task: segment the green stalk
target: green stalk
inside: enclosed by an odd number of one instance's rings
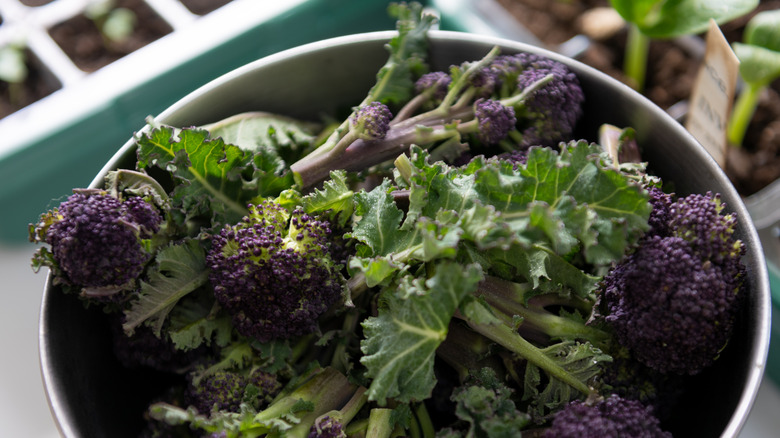
[[[370,411],[366,434],[366,438],[390,438],[395,427],[391,424],[392,409],[384,408],[375,408]]]
[[[765,89],[766,85],[755,83],[746,83],[747,87],[740,94],[735,104],[727,129],[727,137],[730,144],[737,146],[741,146],[744,140],[744,137],[758,104],[758,102],[761,92]]]
[[[476,331],[544,370],[551,376],[567,384],[577,390],[586,395],[592,392],[590,388],[583,382],[573,376],[547,356],[538,348],[523,338],[510,327],[504,324],[489,325],[485,324],[479,324],[469,321],[469,326]]]
[[[628,32],[627,43],[624,61],[624,72],[631,82],[630,84],[635,90],[642,91],[644,90],[650,39],[640,31],[640,30],[635,24],[631,24]]]

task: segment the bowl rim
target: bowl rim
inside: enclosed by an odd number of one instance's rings
[[[748,375],[739,400],[721,436],[726,437],[736,437],[746,421],[757,395],[765,370],[769,348],[771,325],[771,297],[767,267],[757,231],[744,204],[725,174],[710,155],[680,123],[673,125],[677,135],[690,138],[698,147],[693,150],[697,159],[708,161],[715,165],[718,178],[725,179],[727,188],[737,202],[729,203],[729,209],[744,218],[743,241],[759,250],[757,254],[753,254],[755,265],[751,273],[754,278],[757,297],[755,311],[756,325],[753,334],[756,347],[752,349],[750,360],[752,370]],[[327,48],[372,42],[386,42],[396,35],[397,31],[376,31],[339,36],[305,44],[265,56],[235,69],[216,78],[188,93],[154,118],[155,122],[164,123],[203,94],[213,89],[263,67]],[[537,46],[498,37],[453,31],[431,30],[428,34],[429,40],[444,41],[469,42],[501,46],[514,50],[537,53],[562,62],[622,90],[659,117],[672,119],[669,115],[647,98],[621,82],[579,61]],[[39,327],[39,355],[42,378],[49,406],[58,428],[63,436],[76,436],[72,424],[66,420],[62,406],[63,402],[51,389],[53,377],[46,372],[52,365],[47,354],[47,330],[44,315],[48,311],[46,303],[47,291],[51,286],[51,273],[46,282],[40,310]],[[104,175],[116,167],[121,158],[134,148],[134,134],[112,157],[103,167],[91,183],[90,188],[102,184]],[[151,128],[148,122],[137,134],[148,132]]]

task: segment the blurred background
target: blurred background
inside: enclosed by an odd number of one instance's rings
[[[55,437],[59,434],[49,412],[39,372],[37,343],[39,310],[46,272],[33,274],[29,259],[36,248],[27,242],[26,226],[76,187],[86,187],[114,152],[142,126],[146,116],[157,114],[193,89],[252,60],[298,45],[339,35],[394,28],[394,21],[387,17],[385,0],[0,0],[0,206],[0,288],[7,301],[0,308],[0,350],[5,360],[0,365],[0,428],[4,436]],[[609,10],[608,0],[431,0],[422,2],[441,17],[439,28],[493,35],[536,44],[582,60],[607,72],[616,61],[599,44],[620,36],[626,25]],[[743,434],[745,438],[774,437],[780,428],[780,391],[772,376],[766,376]],[[694,66],[702,50],[700,34],[674,39],[672,48],[662,46],[666,66],[672,57],[693,57]],[[670,87],[661,85],[659,91],[649,87],[645,94],[677,118],[686,111],[686,95],[675,95]],[[750,186],[737,167],[727,169],[745,197],[767,185],[765,181]],[[778,128],[779,121],[768,97],[760,104],[767,115],[756,123],[763,129]],[[730,162],[745,163],[749,172],[771,182],[774,177],[743,153]],[[672,74],[685,93],[692,83],[683,79],[683,70],[670,72],[648,72],[648,85],[656,85],[664,74]],[[747,16],[721,25],[734,38],[740,38]],[[762,131],[753,138],[770,138],[779,149],[777,137]],[[761,2],[762,9],[780,8],[780,2]],[[775,356],[770,353],[770,370],[780,367]],[[582,17],[601,14],[587,21]],[[769,98],[778,94],[769,89]]]

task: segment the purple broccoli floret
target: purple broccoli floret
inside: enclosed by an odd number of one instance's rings
[[[30,226],[30,241],[45,241],[50,247],[52,252],[42,248],[35,257],[38,263],[51,267],[57,282],[79,288],[93,290],[100,288],[120,290],[135,280],[152,256],[145,248],[143,240],[160,230],[162,217],[158,209],[139,197],[130,197],[123,201],[100,190],[77,190],[55,209],[42,215],[38,223]],[[107,299],[113,294],[108,292],[100,292],[94,298]]]
[[[551,426],[543,433],[543,438],[592,438],[615,437],[650,438],[671,438],[671,433],[662,430],[659,421],[653,414],[651,409],[634,400],[627,400],[615,395],[597,401],[572,401],[554,415]]]
[[[509,131],[515,127],[516,121],[514,108],[502,105],[500,101],[491,99],[478,99],[474,105],[474,112],[479,126],[477,136],[481,141],[487,144],[494,144],[505,138]]]
[[[725,205],[721,200],[720,195],[709,192],[705,194],[692,194],[679,199],[670,206],[669,216],[670,214],[669,227],[673,234],[690,242],[698,255],[702,258],[721,265],[729,265],[733,268],[734,263],[738,263],[745,251],[744,244],[734,236],[737,222],[736,214],[723,214]]]
[[[385,137],[389,128],[389,123],[392,118],[392,114],[387,106],[379,102],[373,102],[359,107],[350,119],[350,129],[356,133],[357,137],[366,140],[377,140]]]
[[[256,410],[265,407],[278,392],[281,388],[281,384],[274,375],[257,370],[255,370],[248,374],[221,370],[191,382],[185,395],[187,404],[195,407],[199,413],[208,415],[214,410],[232,412],[238,412],[242,403],[247,402],[252,404]],[[251,384],[259,391],[252,393],[253,400],[246,400],[247,389]]]
[[[343,424],[335,418],[328,416],[324,416],[324,417],[317,419],[315,423],[311,428],[309,433],[308,438],[341,438],[346,436],[343,430]]]
[[[330,231],[328,223],[309,216],[299,209],[290,213],[274,201],[265,201],[257,205],[250,206],[250,214],[237,224],[223,228],[219,234],[213,237],[212,248],[207,257],[207,264],[211,270],[210,281],[219,304],[231,315],[233,323],[239,333],[266,342],[277,339],[284,339],[313,332],[317,327],[317,318],[339,299],[342,289],[341,274],[331,259],[328,242]]]
[[[435,100],[439,101],[445,97],[449,86],[452,80],[450,75],[444,72],[438,71],[424,74],[415,82],[415,89],[418,94],[422,94],[426,92],[432,93],[431,97]]]
[[[614,268],[603,280],[603,300],[606,307],[606,320],[615,330],[618,342],[629,349],[637,360],[662,373],[696,374],[713,362],[730,337],[739,301],[740,278],[734,278],[730,272],[697,256],[691,243],[681,238],[654,236],[643,241],[637,249]]]
[[[575,127],[583,111],[584,94],[576,75],[567,68],[564,64],[548,58],[531,54],[523,54],[519,59],[525,64],[525,68],[517,78],[517,85],[521,90],[526,88],[549,75],[553,76],[552,80],[542,87],[534,92],[525,103],[525,109],[517,117],[526,122],[526,127],[522,131],[524,139],[523,143],[529,145],[536,144],[548,146],[555,146],[560,142],[571,138]]]
[[[646,234],[648,236],[666,236],[670,235],[671,207],[674,201],[673,194],[666,193],[661,189],[657,187],[648,187],[648,199],[652,208],[648,221],[649,229]]]

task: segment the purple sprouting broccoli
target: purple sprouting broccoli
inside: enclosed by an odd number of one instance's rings
[[[551,75],[552,79],[545,86],[538,89],[525,101],[525,105],[518,113],[518,118],[523,121],[523,145],[535,145],[555,146],[560,142],[571,138],[574,128],[582,113],[582,106],[585,97],[577,76],[562,63],[542,56],[530,54],[523,54],[521,60],[525,67],[517,78],[517,85],[520,90],[530,87],[546,76]]]
[[[616,395],[612,395],[606,398],[599,400],[572,401],[554,415],[551,426],[544,431],[543,438],[591,438],[614,437],[650,438],[671,438],[671,433],[662,430],[659,421],[654,415],[652,409],[646,407],[637,401],[624,399]]]
[[[494,144],[505,138],[509,131],[515,128],[516,120],[514,108],[502,105],[500,101],[492,99],[481,99],[476,100],[474,107],[474,113],[479,126],[477,133],[478,138],[483,142],[487,144]]]
[[[212,247],[207,257],[207,264],[211,271],[210,279],[217,301],[230,314],[236,330],[243,335],[265,342],[277,339],[286,339],[316,331],[318,318],[340,298],[343,287],[343,279],[337,265],[331,259],[329,248],[329,223],[309,216],[299,209],[290,212],[276,202],[269,200],[250,206],[250,214],[235,225],[225,227],[212,240]]]
[[[506,149],[533,145],[554,145],[569,138],[582,111],[584,95],[576,76],[562,63],[533,54],[499,56],[497,47],[480,60],[450,67],[450,72],[432,72],[421,76],[415,85],[416,95],[400,108],[388,123],[389,128],[383,137],[366,139],[355,135],[351,121],[361,116],[368,104],[363,104],[314,151],[291,165],[296,181],[301,188],[308,188],[326,179],[332,170],[359,171],[396,158],[408,152],[411,144],[430,150],[433,156],[450,163],[469,152],[473,155],[493,151],[498,145]],[[384,126],[385,118],[381,116],[379,125]]]
[[[385,104],[378,102],[373,102],[359,107],[350,119],[350,131],[358,138],[366,140],[377,140],[385,137],[389,128],[389,123],[392,117],[392,113]]]
[[[35,269],[46,266],[51,269],[56,282],[81,291],[86,298],[101,301],[110,301],[121,291],[133,288],[136,280],[152,256],[145,241],[160,230],[163,218],[158,208],[141,198],[133,196],[121,199],[101,190],[93,189],[78,189],[56,208],[42,214],[38,223],[30,225],[30,241],[48,243],[50,250],[42,246],[36,253],[32,262]]]
[[[424,74],[415,82],[415,90],[419,95],[429,93],[431,98],[435,101],[441,101],[446,96],[448,87],[452,81],[451,76],[444,72],[438,71]]]
[[[220,370],[204,376],[196,378],[191,376],[190,383],[185,394],[185,404],[195,407],[199,413],[207,415],[214,411],[239,412],[242,403],[248,403],[255,409],[261,409],[268,405],[276,394],[281,390],[282,385],[274,375],[255,369],[250,369],[249,371],[237,372],[225,370]]]
[[[725,205],[718,196],[711,193],[690,195],[676,199],[657,189],[649,189],[652,208],[650,230],[635,250],[620,262],[603,280],[601,311],[605,319],[614,329],[619,343],[628,348],[639,361],[660,372],[687,375],[696,374],[713,363],[730,338],[743,295],[745,267],[741,260],[745,250],[742,242],[736,238],[736,215],[724,213]]]
[[[619,343],[629,349],[637,360],[660,372],[693,375],[713,363],[729,339],[740,299],[741,277],[734,277],[730,271],[697,255],[692,244],[682,238],[654,236],[643,241],[637,249],[614,268],[603,280],[603,299],[606,310],[605,320],[614,328]]]
[[[341,422],[334,418],[326,415],[325,417],[319,418],[311,428],[308,438],[341,438],[346,436],[342,422]]]

